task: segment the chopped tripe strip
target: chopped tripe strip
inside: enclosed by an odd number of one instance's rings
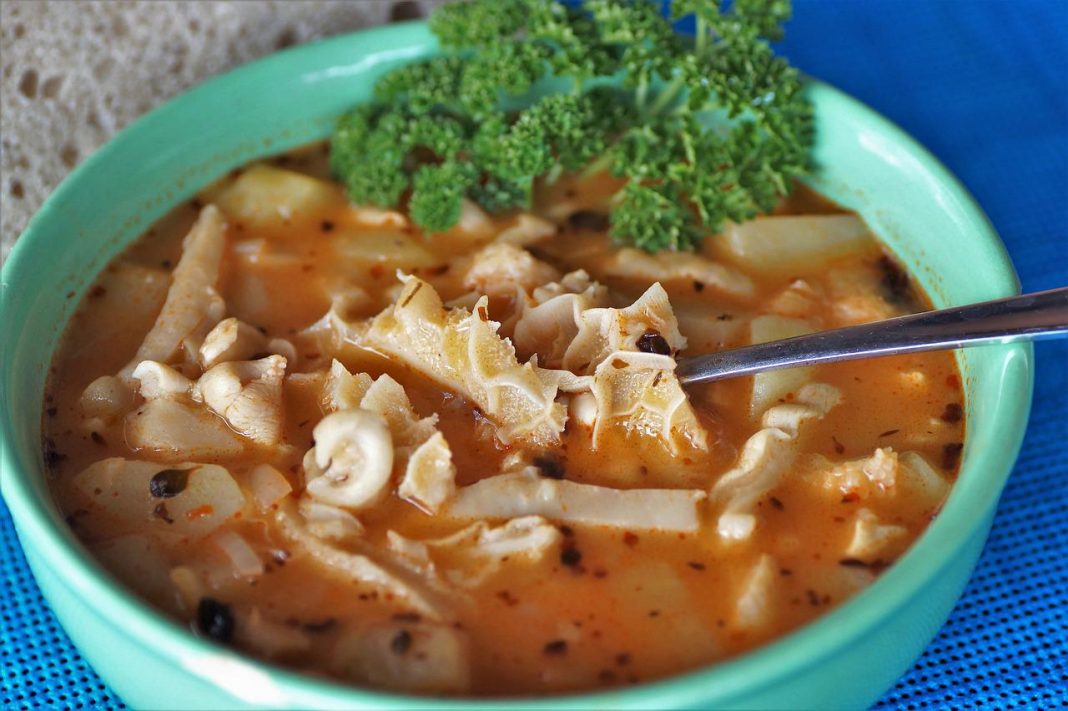
[[[139,394],[147,400],[162,398],[179,399],[186,399],[191,398],[194,390],[194,382],[173,368],[155,361],[148,360],[140,362],[131,374],[131,378],[136,381]]]
[[[359,343],[367,327],[366,321],[356,320],[355,316],[365,313],[373,304],[370,296],[361,288],[354,286],[348,286],[335,292],[331,297],[331,305],[327,312],[318,320],[303,330],[300,335],[317,337],[329,339],[329,345],[335,350],[339,349],[346,343]]]
[[[305,520],[308,531],[319,538],[341,541],[349,540],[363,535],[365,530],[363,526],[355,516],[339,507],[321,503],[307,497],[302,497],[298,503],[298,510]]]
[[[403,387],[389,375],[383,373],[367,389],[359,404],[362,409],[380,414],[386,421],[399,455],[405,456],[431,438],[437,431],[437,413],[423,419],[415,412]]]
[[[529,344],[550,336],[549,358],[559,358],[560,347],[567,334],[574,333],[561,359],[565,370],[538,369],[543,378],[552,380],[561,392],[577,394],[590,390],[597,410],[583,421],[593,423],[593,448],[598,447],[606,428],[621,425],[631,432],[659,439],[675,455],[685,446],[703,450],[707,448],[707,436],[674,374],[675,362],[671,355],[687,345],[680,332],[666,292],[659,283],[653,285],[630,306],[622,309],[602,307],[582,308],[585,303],[606,300],[606,292],[583,272],[573,272],[559,284],[552,284],[535,291],[533,299],[541,304],[523,314],[516,326],[516,339],[524,340],[530,332]],[[531,319],[529,331],[526,322],[540,309],[559,304],[558,311],[543,324]]]
[[[828,473],[824,481],[826,487],[835,489],[845,495],[855,495],[861,498],[867,498],[873,491],[888,491],[895,487],[899,465],[898,455],[889,447],[876,449],[870,457],[838,463]]]
[[[608,306],[607,288],[590,280],[588,274],[580,270],[566,275],[558,282],[543,285],[534,289],[530,297],[521,299],[520,313],[514,328],[513,341],[521,357],[538,356],[540,363],[549,368],[559,368],[568,348],[578,333],[583,313],[589,309]]]
[[[217,290],[221,263],[226,244],[225,238],[226,224],[219,210],[212,204],[203,209],[188,235],[184,238],[182,255],[172,274],[172,282],[165,302],[152,328],[145,337],[135,356],[118,375],[128,382],[134,368],[144,360],[169,362],[180,350],[185,349],[190,360],[195,360],[202,339],[224,316],[225,305]]]
[[[436,431],[432,436],[417,447],[408,460],[403,478],[398,489],[398,495],[413,502],[435,514],[446,501],[454,495],[456,489],[455,482],[456,469],[452,462],[451,451],[443,435]]]
[[[832,462],[819,455],[811,456],[807,467],[812,481],[835,497],[847,496],[852,500],[865,500],[873,496],[906,496],[918,506],[935,507],[945,496],[950,484],[918,452],[908,451],[898,454],[891,447],[876,449],[871,456],[840,462]]]
[[[283,420],[282,387],[287,361],[283,356],[273,355],[258,360],[225,362],[212,367],[200,377],[196,386],[197,395],[213,410],[225,419],[234,430],[260,444],[275,445],[281,441]]]
[[[904,526],[881,524],[876,514],[867,509],[860,509],[856,515],[853,534],[850,542],[845,552],[847,558],[859,560],[868,563],[872,563],[884,556],[892,558],[908,531]]]
[[[594,373],[592,390],[597,406],[597,413],[593,436],[593,445],[595,449],[606,427],[620,424],[630,431],[660,439],[674,456],[685,446],[703,450],[707,449],[707,434],[697,418],[674,372],[676,362],[670,356],[647,353],[620,351],[599,365]]]
[[[801,425],[810,420],[822,417],[841,400],[840,390],[825,384],[809,384],[800,389],[796,402],[772,407],[763,415],[763,428],[749,438],[744,445],[737,464],[717,481],[711,491],[712,500],[724,504],[717,522],[717,532],[724,540],[743,540],[749,538],[756,526],[755,506],[759,499],[778,484],[787,471],[794,465]]]
[[[285,502],[279,507],[275,517],[283,534],[322,566],[324,573],[347,577],[358,583],[389,593],[431,619],[438,620],[442,617],[442,604],[425,585],[423,581],[398,564],[373,558],[369,548],[358,553],[345,550],[325,542],[311,531],[303,516],[296,511],[292,502]]]
[[[634,529],[655,529],[693,533],[699,528],[698,504],[707,495],[699,490],[649,489],[622,490],[542,477],[536,467],[528,467],[520,471],[499,474],[459,489],[443,513],[458,518],[514,518],[524,516],[543,516],[551,519]]]
[[[206,369],[224,361],[247,360],[266,349],[267,339],[263,333],[252,326],[232,316],[221,321],[208,333],[200,346],[198,354],[201,365]]]
[[[560,274],[554,267],[533,257],[529,252],[512,244],[499,242],[490,244],[476,253],[464,277],[464,286],[479,293],[494,296],[512,296],[517,288],[528,290],[545,283],[554,281],[560,278]]]
[[[520,440],[546,446],[558,441],[567,415],[563,404],[555,402],[557,388],[550,380],[539,377],[532,363],[520,364],[510,343],[497,335],[499,324],[488,319],[488,302],[484,296],[471,312],[463,308],[445,309],[439,296],[430,284],[415,277],[401,276],[405,286],[396,303],[376,316],[364,339],[364,344],[408,364],[474,402],[497,427],[497,438],[506,445]]]
[[[590,308],[582,313],[577,334],[567,349],[563,359],[563,368],[578,373],[592,373],[598,365],[619,351],[635,351],[640,349],[639,341],[644,336],[658,336],[674,354],[686,347],[686,340],[680,333],[667,293],[658,282],[651,286],[630,306],[622,309],[606,308]]]
[[[364,373],[351,374],[343,364],[334,359],[324,382],[321,404],[325,411],[332,412],[360,407],[361,402],[374,381],[368,374]]]
[[[426,574],[443,576],[446,582],[465,588],[478,587],[499,571],[502,563],[519,561],[537,563],[558,546],[563,537],[559,529],[540,516],[528,516],[514,519],[494,528],[484,521],[478,521],[448,536],[418,541],[407,538],[393,531],[387,533],[391,549],[407,558],[412,565]]]

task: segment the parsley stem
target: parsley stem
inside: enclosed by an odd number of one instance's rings
[[[635,93],[636,106],[637,106],[639,113],[645,114],[645,107],[648,101],[648,97],[649,81],[642,81],[637,87]]]
[[[608,169],[613,161],[613,157],[610,149],[590,163],[582,172],[582,177],[591,177]]]
[[[681,73],[675,76],[667,87],[661,92],[653,103],[646,115],[653,116],[659,115],[663,111],[675,100],[684,86],[684,79]]]

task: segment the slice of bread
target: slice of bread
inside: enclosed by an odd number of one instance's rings
[[[217,73],[288,46],[397,19],[409,19],[425,14],[441,0],[379,0],[358,2],[254,0],[243,2],[44,2],[34,0],[6,0],[0,4],[0,65],[3,71],[0,92],[0,253],[4,258],[34,212],[69,171],[117,131],[163,101]]]

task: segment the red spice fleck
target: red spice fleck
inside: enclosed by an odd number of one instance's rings
[[[215,512],[213,506],[206,504],[187,511],[185,515],[188,521],[193,521],[210,515]]]
[[[628,531],[623,534],[623,541],[627,546],[633,547],[637,545],[639,541],[639,537],[635,534]]]
[[[961,386],[961,382],[959,378],[956,374],[952,374],[946,377],[946,383],[948,387],[959,390]]]

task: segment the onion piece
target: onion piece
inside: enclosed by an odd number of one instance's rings
[[[248,480],[254,501],[260,512],[267,512],[279,501],[292,492],[292,486],[282,473],[273,466],[266,464],[259,464],[249,471]]]
[[[232,531],[221,531],[214,534],[211,538],[212,543],[225,553],[230,560],[236,573],[241,577],[251,578],[261,576],[264,572],[263,563],[255,551],[242,536]]]
[[[722,248],[735,263],[758,273],[785,271],[816,270],[833,258],[870,249],[876,244],[870,232],[861,219],[854,215],[764,216],[741,224],[728,224],[716,246]]]

